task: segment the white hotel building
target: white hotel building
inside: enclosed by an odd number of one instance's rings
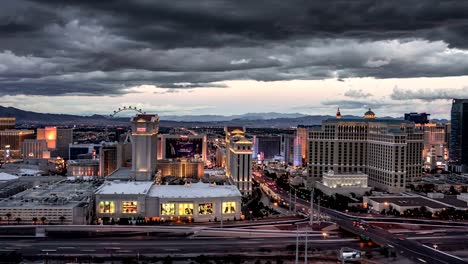
[[[323,173],[332,170],[338,174],[345,174],[362,172],[368,175],[369,185],[390,192],[399,192],[405,190],[406,185],[421,178],[422,170],[423,132],[412,122],[400,120],[375,119],[375,114],[369,110],[365,115],[365,119],[341,119],[341,115],[337,114],[337,118],[323,121],[321,128],[309,130],[308,179],[309,187],[322,178]]]
[[[192,220],[198,222],[218,221],[222,219],[227,220],[240,219],[241,215],[241,195],[239,191],[235,186],[206,184],[201,182],[187,185],[156,185],[152,182],[106,182],[96,193],[96,215],[98,222],[102,222],[105,218],[117,220],[121,218],[142,218],[156,220]]]

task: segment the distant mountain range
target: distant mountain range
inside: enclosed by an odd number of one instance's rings
[[[192,126],[215,126],[238,125],[250,127],[276,127],[281,128],[290,127],[294,127],[298,125],[316,125],[321,124],[321,121],[333,117],[328,115],[306,115],[298,113],[279,113],[271,112],[269,113],[249,113],[241,115],[221,116],[223,115],[207,115],[161,116],[161,121],[160,126],[167,127]],[[84,116],[63,114],[41,113],[23,110],[12,107],[6,107],[0,106],[0,117],[16,117],[18,125],[74,125],[81,126],[85,125],[94,126],[101,126],[105,125],[112,126],[125,126],[129,125],[129,117],[111,118],[107,116],[99,115]],[[363,118],[355,116],[345,116],[342,118]],[[432,120],[435,122],[447,122],[447,120]],[[384,117],[394,119],[403,119],[401,118]]]
[[[306,117],[307,115],[299,113],[282,113],[270,112],[268,113],[248,113],[240,115],[231,115],[227,116],[219,115],[198,115],[194,116],[190,115],[184,115],[180,116],[172,115],[162,115],[161,118],[162,120],[166,120],[186,122],[218,122],[222,121],[243,120],[265,120],[281,118],[295,118]]]

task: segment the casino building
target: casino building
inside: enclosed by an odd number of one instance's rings
[[[204,222],[225,219],[240,219],[241,215],[241,195],[239,191],[235,186],[229,185],[225,185],[219,186],[200,182],[192,184],[182,185],[157,185],[152,182],[106,182],[96,193],[96,215],[99,222],[114,219],[116,222],[122,218],[142,218],[156,220],[192,220],[198,222]]]
[[[324,120],[321,127],[310,130],[308,141],[309,145],[308,164],[308,182],[309,186],[322,179],[324,173],[331,170],[338,174],[349,174],[364,173],[368,175],[369,186],[393,193],[404,191],[407,185],[421,179],[422,171],[423,132],[410,121],[387,119],[376,119],[375,113],[369,109],[364,115],[364,119],[353,119],[341,118],[339,111],[336,118]]]
[[[159,117],[155,115],[145,115],[136,115],[132,120],[132,135],[133,149],[132,170],[122,168],[109,175],[104,183],[95,193],[95,213],[98,223],[102,223],[113,220],[144,218],[147,220],[198,221],[232,220],[241,218],[241,193],[235,185],[217,185],[201,182],[183,185],[157,185],[154,181],[156,170],[156,159],[157,141],[156,134],[158,130]]]

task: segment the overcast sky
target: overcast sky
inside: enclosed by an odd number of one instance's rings
[[[468,98],[468,1],[450,0],[398,0],[386,1],[364,0],[259,0],[199,0],[195,1],[157,0],[36,0],[2,0],[0,11],[0,104],[34,111],[79,114],[106,114],[121,106],[130,105],[163,115],[208,114],[238,114],[250,112],[296,112],[310,114],[334,114],[339,105],[342,114],[362,114],[370,106],[378,116],[400,116],[409,111],[428,112],[435,118],[449,118],[451,98]]]

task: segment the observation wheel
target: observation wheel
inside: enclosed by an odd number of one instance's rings
[[[145,114],[147,113],[141,110],[143,109],[132,106],[124,106],[115,110],[108,116],[110,119],[115,118],[117,118],[120,113],[125,112],[133,112],[141,114]],[[107,125],[105,129],[106,137],[106,141],[109,142],[110,142],[109,133],[109,128]],[[130,136],[130,131],[127,131],[127,135],[125,140],[123,141],[125,142],[129,142],[131,141]],[[117,137],[116,140],[118,141]]]
[[[142,114],[146,114],[146,112],[143,112],[142,109],[138,109],[137,107],[127,106],[129,107],[125,106],[123,107],[113,111],[113,113],[108,116],[111,118],[113,118],[120,113],[126,111],[131,111],[136,112]]]

